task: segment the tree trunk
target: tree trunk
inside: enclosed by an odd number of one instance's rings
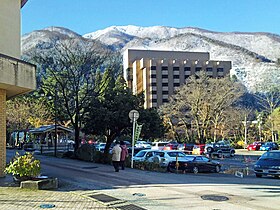
[[[76,154],[81,142],[80,141],[79,135],[80,131],[80,129],[77,122],[76,124],[75,122],[74,127],[75,137],[74,141],[75,139],[74,154]]]

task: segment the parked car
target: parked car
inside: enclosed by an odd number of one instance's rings
[[[184,152],[185,148],[185,144],[183,143],[182,143],[178,145],[177,150],[180,150]]]
[[[169,142],[153,142],[152,145],[151,149],[158,150],[169,150],[172,149],[168,146]]]
[[[106,144],[107,143],[100,143],[95,145],[95,149],[98,151],[104,152],[104,151]]]
[[[167,166],[168,166],[169,162],[174,161],[176,161],[176,157],[179,160],[186,160],[188,156],[184,153],[182,151],[174,150],[165,150],[163,151],[155,151],[154,155],[157,157],[158,157],[158,159],[154,158],[154,161],[159,161],[160,165],[164,167]]]
[[[269,151],[265,153],[258,159],[258,160],[254,166],[254,170],[256,177],[260,177],[269,175],[273,176],[278,177],[280,176],[280,151]]]
[[[171,150],[178,150],[179,144],[179,143],[175,141],[172,141],[168,143],[167,146],[170,147]]]
[[[261,151],[278,150],[279,148],[279,147],[277,143],[273,142],[267,142],[263,144],[260,148]]]
[[[261,142],[253,142],[253,143],[248,145],[247,148],[248,151],[255,150],[255,151],[259,150],[263,143]]]
[[[178,158],[178,160],[185,160],[187,157],[187,155],[181,151],[169,150],[157,150],[149,149],[147,150],[142,150],[137,153],[133,158],[134,161],[139,162],[145,162],[143,161],[151,162],[155,162],[160,163],[160,165],[164,167],[168,165],[170,161],[176,161],[176,158]]]
[[[198,144],[194,145],[192,152],[193,155],[203,155],[204,153],[205,148],[205,144]]]
[[[211,160],[203,156],[196,156],[190,155],[192,156],[187,156],[187,159],[182,161],[178,161],[178,171],[187,172],[192,172],[196,174],[200,172],[215,172],[219,173],[221,168],[221,166],[219,162]],[[168,169],[172,172],[173,172],[177,171],[176,162],[177,161],[171,161],[168,166]]]
[[[134,157],[133,158],[134,161],[138,162],[142,162],[146,161],[149,162],[153,162],[153,158],[155,155],[155,151],[159,151],[157,150],[149,149],[145,149],[143,150],[142,150],[136,153]]]
[[[137,141],[135,145],[136,148],[151,148],[151,145],[145,141]]]
[[[193,143],[187,143],[189,144],[185,144],[184,152],[187,154],[192,154],[192,151],[195,144]]]
[[[216,156],[218,156],[220,158],[224,156],[229,156],[233,157],[235,154],[235,149],[232,147],[231,147],[229,142],[224,140],[209,144],[206,144],[205,149],[205,154],[211,156],[211,157]]]

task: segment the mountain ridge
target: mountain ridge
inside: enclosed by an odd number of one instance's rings
[[[262,74],[268,74],[270,68],[278,68],[277,62],[280,57],[280,36],[276,34],[264,32],[217,32],[195,27],[187,27],[179,28],[175,27],[159,26],[142,27],[140,26],[129,25],[127,26],[113,26],[100,30],[82,35],[63,27],[50,27],[40,30],[34,31],[22,37],[22,44],[23,54],[27,53],[31,50],[39,47],[43,50],[47,50],[53,48],[51,40],[75,39],[86,41],[97,41],[102,47],[110,49],[114,51],[123,51],[128,48],[141,49],[193,51],[196,52],[209,52],[212,60],[228,60],[232,61],[232,69],[231,74],[235,74],[250,90],[261,80]]]

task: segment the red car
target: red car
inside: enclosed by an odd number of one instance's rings
[[[260,148],[263,143],[261,142],[253,142],[253,143],[247,146],[247,150],[249,151],[254,150],[256,151],[260,149]]]
[[[193,155],[203,155],[204,153],[205,148],[205,144],[198,144],[194,145],[192,152]]]

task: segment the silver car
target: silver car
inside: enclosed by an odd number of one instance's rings
[[[168,166],[169,162],[172,161],[176,161],[176,158],[178,158],[178,162],[180,160],[186,160],[188,156],[184,153],[182,151],[170,150],[165,150],[167,151],[161,150],[155,150],[150,149],[146,150],[142,150],[137,153],[133,158],[134,161],[143,162],[145,161],[150,162],[155,162],[159,163],[162,167]]]
[[[176,161],[176,159],[179,161],[187,160],[188,156],[189,155],[187,155],[181,151],[175,150],[166,150],[164,151],[159,151],[155,152],[155,155],[160,157],[160,164],[163,166],[168,166],[169,162],[174,161]]]
[[[138,162],[142,162],[146,161],[149,162],[153,162],[153,158],[155,157],[155,152],[159,151],[158,150],[146,149],[144,150],[142,150],[137,153],[133,158],[134,161]]]

